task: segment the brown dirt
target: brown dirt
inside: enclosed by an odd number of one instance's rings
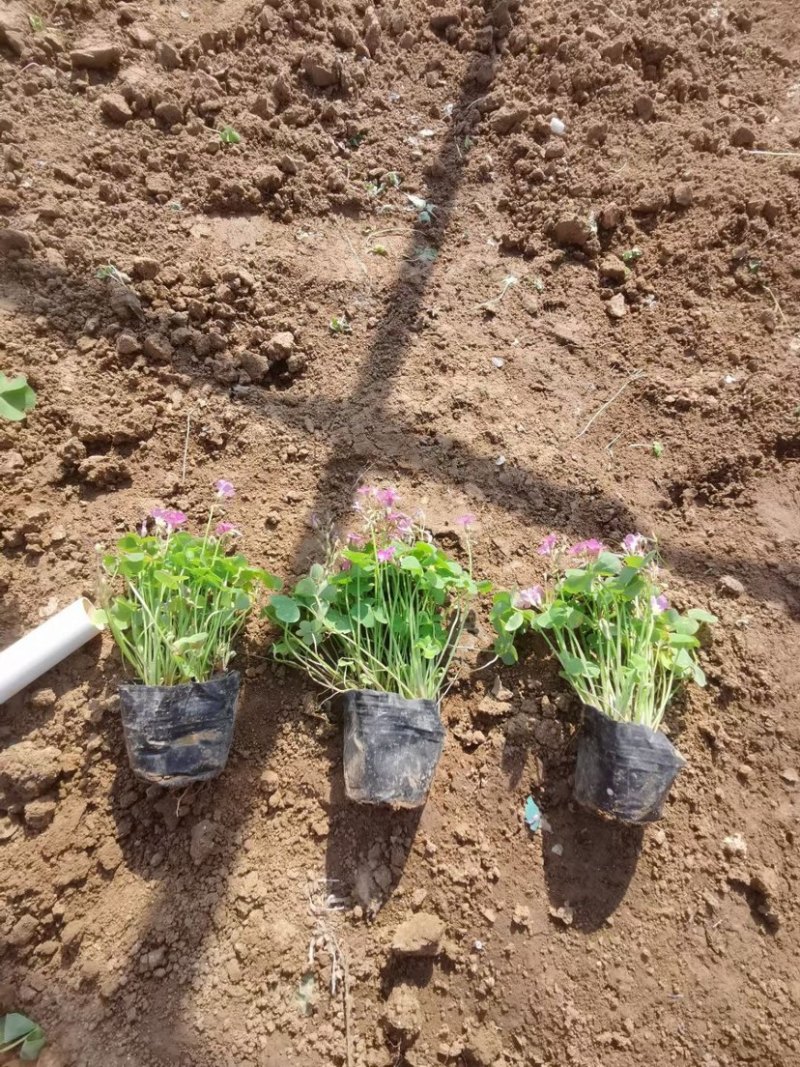
[[[660,1063],[789,1067],[800,1063],[797,899],[800,381],[800,155],[760,156],[747,148],[800,152],[800,30],[789,0],[713,5],[684,0],[431,6],[412,0],[373,9],[343,0],[163,4],[35,0],[0,12],[0,368],[28,373],[40,403],[24,425],[0,426],[2,644],[96,584],[96,552],[156,504],[173,503],[199,519],[215,477],[234,480],[249,552],[276,572],[297,573],[312,551],[311,514],[343,516],[359,476],[392,481],[427,508],[437,531],[464,508],[479,512],[478,569],[505,584],[538,576],[532,546],[550,529],[612,540],[635,528],[659,537],[676,600],[709,605],[722,619],[705,657],[710,688],[688,693],[668,723],[689,760],[661,825],[643,832],[602,824],[570,805],[575,706],[536,655],[502,677],[512,696],[492,699],[493,670],[463,680],[445,703],[449,742],[422,816],[363,811],[344,802],[337,720],[300,677],[270,665],[260,622],[249,631],[245,686],[230,765],[222,777],[177,799],[132,779],[115,706],[120,663],[108,639],[87,648],[2,709],[0,740],[6,759],[31,771],[1,817],[0,1011],[18,1007],[41,1021],[51,1038],[44,1067],[274,1065],[532,1065],[614,1067]],[[438,956],[412,960],[391,953],[394,931],[416,911],[438,916],[446,928]],[[521,823],[524,797],[533,790],[551,829],[532,838]],[[329,984],[334,953],[347,959],[349,1003]],[[437,205],[431,225],[417,225],[406,192]],[[133,277],[129,291],[94,276],[108,262]],[[399,172],[403,186],[371,197],[365,183]],[[244,137],[240,146],[221,147],[213,131],[231,123]],[[639,370],[645,371],[581,434],[589,419]],[[353,333],[333,336],[327,324],[346,311]],[[626,276],[616,257],[636,247],[643,253]],[[744,835],[746,856],[722,847],[732,834]],[[549,133],[553,115],[567,123],[563,138]],[[343,911],[321,906],[327,893],[344,900]],[[293,351],[270,339],[291,331]]]

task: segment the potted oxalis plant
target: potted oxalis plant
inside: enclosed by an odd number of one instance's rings
[[[107,624],[135,681],[119,685],[125,741],[132,769],[139,777],[171,788],[215,777],[225,766],[231,743],[240,678],[237,671],[229,670],[235,643],[261,588],[277,589],[280,583],[273,576],[250,565],[244,555],[233,550],[239,531],[223,517],[224,501],[235,495],[231,483],[220,479],[203,534],[199,537],[183,530],[188,517],[178,510],[155,508],[139,531],[126,534],[102,561],[109,580],[98,621]]]
[[[538,585],[515,593],[501,592],[495,599],[491,616],[497,635],[495,650],[506,664],[517,661],[516,638],[528,629],[541,634],[560,663],[562,676],[570,683],[583,704],[583,727],[579,737],[574,794],[580,804],[627,822],[642,823],[658,819],[671,784],[686,762],[659,727],[677,688],[688,679],[705,686],[705,676],[696,658],[701,626],[716,622],[715,616],[696,607],[683,614],[671,607],[659,585],[658,554],[643,535],[631,534],[624,539],[621,552],[608,552],[598,540],[587,540],[568,548],[559,545],[556,535],[549,535],[537,551],[552,562],[547,590]]]
[[[396,491],[365,486],[359,490],[356,511],[363,517],[363,529],[330,546],[324,562],[314,564],[289,595],[273,595],[265,612],[281,632],[272,649],[278,660],[301,668],[320,685],[343,696],[344,728],[344,773],[347,796],[358,802],[413,808],[424,804],[442,749],[444,736],[439,703],[453,677],[455,661],[471,602],[489,586],[473,579],[470,540],[466,535],[467,564],[463,566],[435,544],[420,518],[412,518],[396,509]],[[466,515],[459,520],[466,532],[474,519]]]

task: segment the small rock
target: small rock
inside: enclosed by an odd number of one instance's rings
[[[606,123],[593,123],[588,129],[586,133],[586,139],[589,144],[598,145],[604,144],[607,138],[608,130]]]
[[[191,831],[190,854],[195,865],[199,866],[214,852],[217,846],[216,837],[216,829],[213,823],[208,820],[201,820],[193,826]]]
[[[182,108],[177,103],[167,100],[159,103],[154,109],[154,114],[168,126],[174,126],[183,122],[184,116]]]
[[[550,916],[561,923],[565,926],[571,926],[574,920],[574,914],[572,908],[567,905],[556,907],[551,906],[548,910]]]
[[[24,253],[30,252],[32,245],[30,236],[26,233],[17,229],[7,227],[0,230],[0,251],[16,251]]]
[[[339,47],[346,49],[350,49],[354,48],[358,38],[357,32],[351,23],[341,17],[334,20],[331,28],[331,32],[334,40]]]
[[[421,1032],[422,1020],[422,1012],[418,997],[410,986],[403,984],[399,984],[393,988],[387,1000],[381,1015],[381,1022],[390,1037],[407,1045],[411,1045]]]
[[[25,806],[24,813],[25,822],[32,830],[39,831],[44,829],[49,825],[53,818],[56,810],[56,801],[49,799],[38,799],[30,802]]]
[[[38,929],[38,922],[34,916],[27,914],[20,917],[12,927],[7,936],[8,943],[17,947],[23,947],[29,944],[34,938]]]
[[[741,857],[743,858],[747,856],[747,845],[744,836],[738,833],[730,835],[723,839],[722,845],[725,855],[729,857]]]
[[[118,46],[110,43],[102,43],[76,49],[69,54],[73,67],[102,70],[113,68],[119,64],[122,52]]]
[[[155,59],[167,70],[172,70],[176,69],[182,65],[180,56],[176,49],[170,44],[166,42],[160,42],[156,45],[155,52]]]
[[[729,596],[735,598],[742,596],[745,592],[745,588],[741,581],[730,575],[725,575],[720,578],[718,584],[720,591]]]
[[[156,44],[156,38],[152,31],[147,27],[139,24],[134,24],[126,29],[126,34],[134,45],[141,48],[149,50],[154,49]]]
[[[496,1067],[502,1061],[503,1053],[503,1046],[500,1034],[496,1028],[488,1024],[473,1033],[466,1040],[463,1052],[464,1058],[468,1067]]]
[[[61,751],[53,746],[40,746],[30,741],[22,741],[0,751],[0,809],[7,807],[13,803],[25,803],[36,799],[56,784],[62,772]]]
[[[134,258],[131,268],[132,277],[138,280],[155,280],[157,277],[161,268],[160,261],[152,257],[141,256]]]
[[[797,768],[785,768],[779,772],[782,779],[789,784],[797,784],[800,779]]]
[[[85,924],[83,920],[77,919],[66,924],[61,932],[61,941],[64,946],[68,948],[78,944],[84,935],[85,929]]]
[[[731,135],[731,144],[736,147],[751,148],[755,141],[755,133],[751,128],[743,124],[741,124],[734,129]]]
[[[653,118],[655,111],[655,106],[654,102],[650,96],[646,94],[641,94],[634,99],[634,107],[637,114],[643,121],[648,121]]]
[[[504,135],[509,133],[520,125],[527,119],[530,112],[527,107],[511,106],[502,108],[495,113],[491,120],[491,127],[494,132],[500,135]]]
[[[121,863],[123,858],[123,854],[121,848],[115,840],[109,839],[99,848],[96,858],[101,869],[107,873],[114,873]]]
[[[436,32],[442,32],[451,26],[459,25],[461,21],[461,15],[456,11],[445,11],[435,13],[430,16],[429,23],[430,28]]]
[[[623,293],[616,293],[605,305],[606,312],[611,319],[618,320],[624,317],[627,312],[627,307]]]
[[[614,202],[603,207],[600,213],[598,220],[599,226],[606,230],[614,229],[624,220],[624,210]]]
[[[279,787],[280,782],[278,774],[271,770],[266,770],[261,774],[260,782],[263,789],[269,794],[274,793]]]
[[[511,925],[520,929],[529,929],[531,920],[530,908],[527,906],[516,904],[511,919]]]
[[[440,950],[441,941],[445,931],[445,925],[439,917],[430,913],[419,912],[405,921],[396,929],[392,942],[392,950],[396,955],[431,957],[437,955]]]
[[[145,338],[144,345],[144,353],[150,358],[157,362],[166,363],[170,361],[173,351],[172,346],[168,339],[162,335],[158,334],[150,334]]]
[[[269,348],[271,353],[278,360],[287,359],[291,354],[293,350],[295,342],[294,336],[289,330],[275,334],[269,341]]]
[[[141,347],[139,340],[136,336],[129,332],[123,331],[118,335],[116,343],[116,349],[119,355],[131,355],[139,352]]]
[[[686,208],[692,205],[693,201],[693,191],[691,186],[687,183],[680,183],[674,187],[672,194],[672,202],[676,205],[680,207]]]
[[[657,214],[666,208],[668,203],[668,199],[665,193],[657,189],[643,190],[631,207],[635,213],[645,215],[652,215]]]
[[[103,114],[111,121],[116,123],[123,124],[133,118],[133,113],[124,97],[116,93],[112,93],[102,97],[100,101],[100,108]]]
[[[601,278],[605,278],[613,282],[621,284],[626,280],[630,272],[627,266],[620,258],[610,253],[601,260],[599,271]]]
[[[303,59],[303,68],[306,75],[316,88],[325,88],[339,85],[341,74],[341,69],[336,61],[330,62],[318,56],[306,55]]]
[[[557,221],[553,228],[552,235],[555,242],[562,246],[572,246],[584,248],[595,238],[595,231],[588,218],[583,218],[576,216],[570,216]]]
[[[754,890],[762,895],[769,900],[773,900],[779,895],[779,885],[778,878],[774,870],[768,867],[762,866],[751,873],[750,880],[750,887]]]

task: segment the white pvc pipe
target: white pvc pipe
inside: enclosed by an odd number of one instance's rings
[[[50,618],[0,653],[0,704],[6,701],[75,651],[100,632],[102,628],[92,621],[93,605],[85,598],[80,598]]]

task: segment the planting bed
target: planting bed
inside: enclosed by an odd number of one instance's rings
[[[344,521],[358,479],[399,486],[405,505],[422,504],[441,542],[460,552],[454,516],[476,512],[476,572],[508,585],[542,579],[534,547],[548,531],[613,543],[633,529],[659,538],[674,603],[706,606],[721,619],[702,658],[710,686],[688,692],[666,718],[671,737],[687,760],[661,822],[642,830],[600,821],[571,804],[577,705],[534,646],[516,668],[465,674],[444,702],[445,749],[423,812],[360,808],[344,800],[340,715],[298,676],[269,662],[266,623],[252,623],[238,661],[244,681],[231,757],[223,777],[176,794],[134,779],[124,751],[116,691],[123,672],[109,636],[94,642],[0,709],[0,1011],[23,1010],[46,1029],[48,1067],[260,1065],[631,1067],[654,1063],[788,1067],[800,1063],[797,878],[800,646],[800,35],[793,3],[628,3],[366,4],[317,0],[175,4],[32,0],[0,7],[0,371],[26,373],[40,400],[24,424],[0,424],[0,645],[98,585],[97,553],[158,504],[180,507],[197,527],[218,477],[238,487],[230,509],[252,559],[282,575],[298,574],[316,551],[312,517]],[[492,639],[483,616],[470,633],[470,667]],[[530,793],[547,821],[532,835],[522,817]],[[107,264],[131,277],[129,286],[96,274]],[[227,146],[215,132],[228,125],[242,140]]]

